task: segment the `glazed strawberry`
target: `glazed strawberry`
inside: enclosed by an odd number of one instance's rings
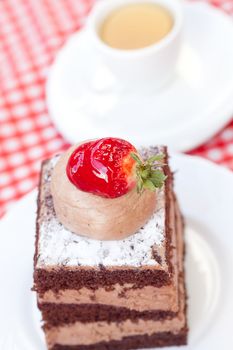
[[[143,187],[153,190],[157,187],[161,187],[165,177],[162,171],[153,169],[154,162],[162,159],[161,155],[150,158],[147,162],[143,163],[135,147],[127,141],[121,139],[109,137],[84,143],[77,147],[70,157],[66,169],[67,175],[70,181],[80,190],[104,197],[111,198],[116,198],[125,194],[137,185],[138,191],[142,191]]]

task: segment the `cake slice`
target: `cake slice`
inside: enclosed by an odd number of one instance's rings
[[[48,349],[53,350],[75,349],[79,350],[134,349],[187,344],[186,298],[183,263],[184,253],[183,230],[183,221],[176,198],[173,191],[173,180],[168,164],[168,158],[166,146],[140,150],[141,156],[145,159],[162,152],[165,156],[163,169],[167,177],[164,186],[156,191],[156,207],[152,216],[146,224],[134,234],[120,240],[105,241],[93,239],[73,233],[62,225],[57,218],[51,193],[51,176],[59,157],[57,156],[43,163],[39,188],[36,239],[36,247],[34,263],[34,285],[38,298],[38,305],[43,315],[43,327],[45,332]]]

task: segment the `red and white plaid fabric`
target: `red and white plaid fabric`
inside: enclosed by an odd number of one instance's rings
[[[9,206],[16,200],[36,186],[41,160],[67,148],[68,144],[57,131],[53,125],[47,112],[45,101],[45,82],[48,70],[57,52],[70,34],[80,28],[93,3],[93,0],[0,0],[0,7],[0,217]],[[229,125],[209,142],[190,153],[202,156],[233,169],[233,120]],[[212,4],[233,15],[233,0],[213,0]]]

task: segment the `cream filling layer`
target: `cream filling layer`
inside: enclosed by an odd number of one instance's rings
[[[48,303],[83,304],[102,304],[111,306],[124,307],[129,309],[138,311],[155,310],[162,310],[166,311],[168,310],[176,312],[178,311],[178,304],[176,288],[173,286],[169,286],[158,288],[151,286],[146,286],[141,289],[133,289],[133,284],[127,284],[123,286],[117,284],[112,287],[110,291],[103,288],[99,288],[96,290],[91,290],[86,288],[82,288],[79,290],[62,290],[57,293],[50,290],[44,293],[44,295],[38,299],[40,303]]]

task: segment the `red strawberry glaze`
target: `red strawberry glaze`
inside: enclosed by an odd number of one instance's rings
[[[116,138],[105,138],[97,140],[91,141],[84,143],[77,147],[70,157],[66,168],[66,172],[69,179],[77,188],[83,191],[92,193],[103,197],[112,198],[116,198],[125,194],[136,185],[136,175],[135,171],[136,163],[130,154],[132,152],[137,153],[137,151],[133,145],[124,140]]]

